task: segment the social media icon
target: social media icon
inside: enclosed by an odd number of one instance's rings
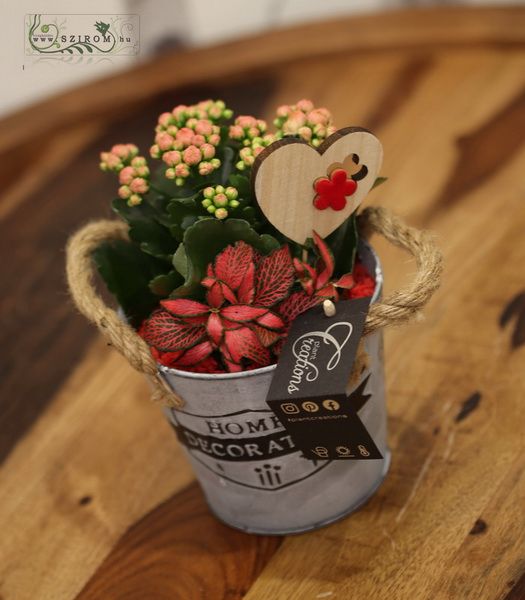
[[[322,446],[318,446],[313,449],[314,453],[321,458],[328,458],[328,449]]]
[[[327,399],[322,402],[323,407],[327,409],[327,410],[334,411],[338,410],[340,407],[340,403],[335,400],[331,399]]]
[[[302,403],[302,408],[308,412],[317,412],[319,409],[319,405],[316,403],[312,401],[307,401]]]
[[[296,404],[292,403],[283,403],[281,406],[282,411],[288,414],[294,414],[299,413],[299,408]]]
[[[354,456],[351,452],[350,448],[349,448],[345,446],[336,446],[336,451],[339,456],[345,457]]]

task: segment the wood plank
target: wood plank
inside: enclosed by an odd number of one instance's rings
[[[235,600],[243,598],[251,584],[255,580],[266,563],[281,543],[281,537],[255,536],[233,530],[217,521],[210,512],[205,502],[201,491],[196,483],[174,496],[132,527],[122,538],[98,572],[79,595],[76,600],[97,600],[105,598],[133,599],[140,589],[140,597],[171,600],[189,600],[193,598],[205,598],[209,600]]]
[[[46,411],[9,457],[0,472],[0,532],[0,597],[7,599],[56,600],[73,598],[81,589],[87,578],[97,567],[128,527],[179,490],[189,486],[193,476],[159,407],[150,403],[146,381],[100,340],[96,343]]]

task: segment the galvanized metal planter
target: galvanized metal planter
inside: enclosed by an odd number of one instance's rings
[[[373,438],[384,458],[379,460],[364,460],[314,461],[303,458],[265,401],[275,365],[238,374],[201,374],[160,367],[167,382],[185,401],[183,409],[165,408],[166,414],[182,442],[212,511],[219,519],[232,526],[251,533],[272,534],[296,533],[317,528],[337,520],[355,510],[374,493],[383,480],[389,467],[390,455],[386,439],[387,425],[383,368],[382,330],[365,337],[365,347],[369,357],[369,370],[364,372],[356,388],[366,380],[365,393],[371,396],[359,411],[359,416]],[[360,242],[359,258],[376,277],[376,286],[373,302],[381,296],[382,272],[378,258],[368,244]]]

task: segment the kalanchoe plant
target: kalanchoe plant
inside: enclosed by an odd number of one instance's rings
[[[95,259],[102,276],[132,324],[147,341],[159,363],[172,367],[210,373],[233,372],[264,366],[276,361],[291,322],[302,312],[328,298],[335,300],[373,294],[374,281],[360,264],[354,265],[357,237],[354,214],[324,240],[315,234],[305,247],[289,241],[269,223],[257,205],[250,181],[251,170],[258,154],[271,143],[286,136],[296,136],[316,147],[335,130],[330,113],[306,100],[278,108],[274,133],[269,132],[265,121],[244,115],[237,116],[221,101],[207,100],[191,106],[180,105],[159,117],[149,155],[159,163],[154,168],[133,144],[119,144],[101,154],[101,170],[117,173],[119,181],[118,196],[113,202],[113,210],[128,223],[130,241],[108,242],[97,249]]]

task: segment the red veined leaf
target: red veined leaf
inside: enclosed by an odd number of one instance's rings
[[[260,317],[256,318],[255,320],[257,324],[270,329],[282,329],[285,325],[281,318],[276,314],[270,311]]]
[[[225,359],[223,359],[225,364],[228,371],[229,372],[233,373],[234,372],[239,372],[243,371],[242,365],[238,363],[234,363],[233,361]]]
[[[248,268],[238,289],[237,295],[239,303],[244,304],[251,304],[253,301],[255,293],[254,284],[255,286],[255,264],[251,263]]]
[[[263,258],[257,270],[256,277],[256,291],[253,303],[260,306],[272,306],[285,298],[294,280],[294,271],[291,256],[288,246],[285,245],[268,256]]]
[[[221,342],[224,330],[220,316],[216,313],[211,312],[209,316],[206,327],[207,332],[209,337],[217,347]]]
[[[216,282],[217,282],[216,278],[208,276],[201,280],[201,285],[202,285],[208,289],[211,289]]]
[[[267,308],[236,304],[238,305],[234,305],[225,307],[220,310],[221,317],[236,322],[249,322],[262,316],[268,312]]]
[[[161,305],[172,314],[180,317],[204,315],[209,312],[209,307],[202,303],[188,299],[176,299],[174,300],[165,300],[161,301]]]
[[[238,302],[237,297],[229,286],[223,282],[218,283],[220,284],[222,293],[227,301],[233,304],[237,304]]]
[[[309,295],[302,291],[293,293],[278,306],[278,313],[284,318],[287,323],[291,323],[298,315],[313,307],[320,303],[322,299],[314,295]]]
[[[317,276],[316,271],[308,263],[299,261],[296,257],[293,260],[294,267],[297,275],[300,279],[305,278],[309,278],[315,280]]]
[[[216,257],[215,262],[214,269],[216,277],[228,285],[232,290],[236,290],[240,285],[245,274],[249,266],[253,261],[254,251],[253,247],[242,241],[238,241],[234,246],[228,246]]]
[[[328,298],[333,298],[337,300],[338,298],[338,294],[336,289],[333,284],[329,284],[316,291],[315,294],[320,297],[325,299]]]
[[[239,363],[243,357],[263,365],[267,365],[270,361],[270,353],[262,344],[254,332],[247,327],[236,330],[225,330],[224,343],[234,363]]]
[[[207,301],[210,307],[216,308],[220,308],[224,302],[225,298],[223,293],[221,284],[216,280],[214,280],[215,283],[210,287],[206,295]]]
[[[197,364],[191,368],[191,372],[206,373],[224,373],[225,371],[214,357],[210,355],[202,361]]]
[[[160,309],[154,312],[144,325],[142,332],[143,339],[150,345],[162,352],[172,352],[189,348],[201,341],[205,336],[205,329],[201,326],[189,325],[183,321],[172,316],[168,311]]]
[[[178,358],[183,354],[184,350],[173,352],[160,352],[152,346],[150,346],[150,350],[153,357],[157,362],[163,365],[171,368]]]
[[[251,328],[257,336],[259,340],[264,347],[269,347],[276,343],[280,339],[283,334],[265,328],[254,324]]]
[[[354,279],[351,273],[347,273],[339,278],[334,284],[335,286],[347,289],[349,289],[353,287],[355,283]]]
[[[228,320],[221,316],[221,318],[222,324],[224,329],[238,329],[244,326],[246,324],[243,322],[236,322]]]
[[[207,358],[213,351],[213,347],[209,341],[205,341],[193,347],[188,350],[179,358],[176,365],[182,367],[187,366],[193,366]]]
[[[317,270],[317,282],[316,286],[318,289],[324,287],[332,277],[334,269],[334,258],[332,253],[327,245],[321,237],[314,231],[313,233],[314,241],[316,247],[321,259],[318,263],[316,270]]]

